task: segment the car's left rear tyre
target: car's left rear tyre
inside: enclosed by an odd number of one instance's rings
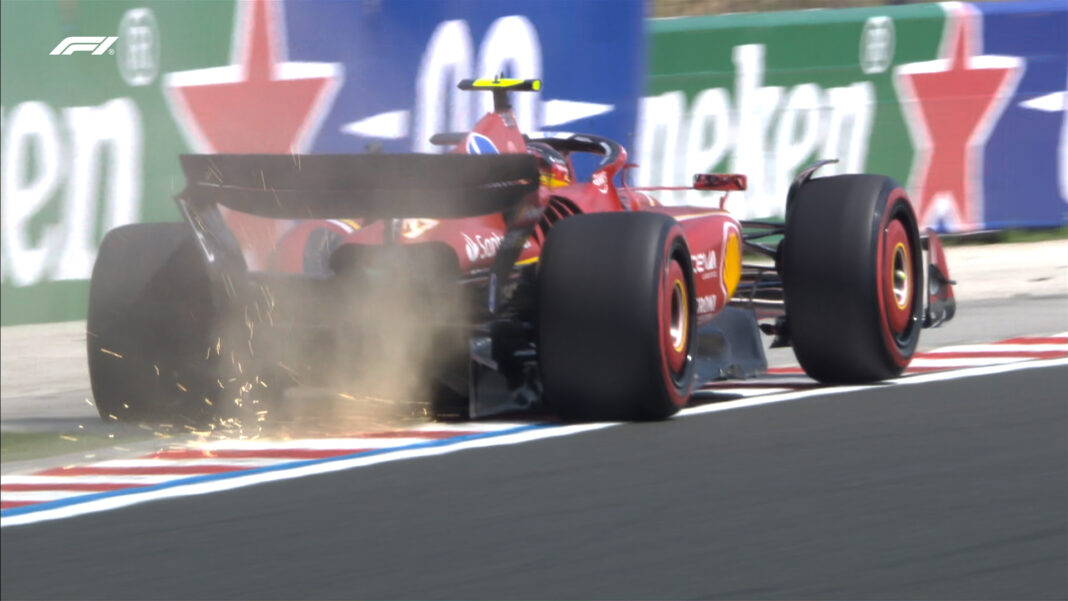
[[[696,303],[690,253],[681,229],[673,217],[652,213],[608,213],[574,216],[557,222],[551,230],[540,258],[538,281],[538,352],[546,402],[556,413],[568,420],[658,420],[670,417],[689,401],[696,373],[692,357],[695,349]]]
[[[91,278],[87,324],[87,347],[90,381],[96,407],[103,420],[112,421],[181,424],[202,424],[217,415],[219,391],[216,347],[217,315],[212,299],[207,267],[191,227],[184,223],[129,224],[109,231],[101,244]]]

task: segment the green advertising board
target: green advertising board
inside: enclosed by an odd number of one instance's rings
[[[740,172],[749,176],[749,192],[728,206],[732,211],[748,218],[781,217],[789,182],[807,165],[822,158],[837,158],[840,162],[822,169],[820,175],[865,171],[886,174],[906,182],[913,159],[913,147],[895,91],[894,66],[936,57],[945,15],[938,4],[908,6],[715,16],[649,21],[650,52],[647,96],[642,103],[638,149],[639,185],[681,185],[698,172]],[[677,192],[666,201],[698,204],[709,201],[707,193]]]
[[[820,169],[818,176],[863,172],[890,175],[908,191],[921,227],[951,232],[1012,228],[1051,228],[1068,224],[1068,107],[1064,90],[1068,47],[1064,0],[1027,0],[1016,2],[967,3],[963,2],[649,20],[648,90],[640,108],[637,153],[639,185],[684,186],[698,172],[739,172],[749,176],[749,191],[732,197],[727,208],[747,218],[782,218],[789,186],[798,173],[819,159],[838,159],[838,163]],[[689,190],[668,195],[666,202],[697,204],[719,201]]]
[[[219,1],[150,3],[100,0],[90,2],[6,0],[0,4],[2,143],[2,325],[84,319],[90,276],[98,244],[108,229],[129,222],[173,220],[178,216],[172,196],[184,183],[175,157],[189,148],[172,117],[159,80],[164,73],[220,64],[229,57],[234,5]],[[99,38],[92,49],[56,47],[72,37]],[[186,39],[189,31],[204,32],[194,40]]]

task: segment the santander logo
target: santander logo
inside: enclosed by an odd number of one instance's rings
[[[464,240],[465,246],[465,252],[469,261],[473,263],[477,261],[489,259],[495,257],[503,239],[501,235],[494,233],[488,236],[476,235],[472,237],[465,234],[461,234]]]

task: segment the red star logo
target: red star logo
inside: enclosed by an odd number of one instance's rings
[[[286,62],[285,35],[280,3],[263,0],[238,2],[231,65],[168,74],[164,85],[174,113],[198,151],[226,153],[289,153],[305,151],[327,111],[343,77],[342,64]]]
[[[963,5],[952,5],[948,9],[945,32],[943,36],[941,59],[900,65],[895,71],[895,83],[916,150],[910,181],[921,227],[941,222],[953,229],[974,229],[982,226],[982,152],[990,132],[1012,95],[1023,71],[1024,61],[1018,57],[981,55],[981,21],[974,8]]]
[[[343,66],[336,63],[287,62],[286,56],[284,20],[280,1],[246,0],[237,4],[231,65],[171,73],[165,77],[164,89],[174,114],[194,150],[205,153],[297,153],[306,151],[328,110],[343,78]],[[254,268],[258,266],[273,245],[279,223],[230,212],[226,219],[246,250],[246,258]]]

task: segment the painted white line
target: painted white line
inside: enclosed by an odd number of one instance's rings
[[[867,385],[854,386],[818,388],[806,390],[785,392],[785,393],[736,400],[685,408],[676,413],[676,418],[758,406],[796,400],[825,394],[829,392],[842,393],[871,388]]]
[[[530,425],[531,422],[509,422],[491,421],[489,422],[449,423],[430,423],[421,425],[411,429],[414,432],[424,431],[473,432],[493,432],[509,430]]]
[[[620,425],[614,422],[563,426],[555,426],[544,424],[528,424],[515,433],[477,438],[466,438],[453,442],[448,439],[433,441],[411,448],[392,451],[386,449],[360,456],[325,460],[289,462],[244,472],[184,478],[158,485],[164,487],[146,491],[130,490],[117,494],[105,493],[87,496],[91,499],[50,508],[19,512],[16,508],[0,519],[0,526],[9,526],[69,517],[118,508],[153,500],[209,493],[263,483],[334,472],[394,461],[442,455],[469,449],[516,444],[592,431]],[[790,401],[819,396],[838,395],[878,387],[869,385],[811,389],[710,404],[681,410],[677,418],[690,416]],[[926,383],[1057,366],[1068,366],[1068,359],[1050,359],[980,367],[911,376],[882,383],[891,386],[911,386]],[[128,464],[139,460],[114,460],[110,462]],[[70,496],[64,490],[59,501]],[[149,460],[149,463],[159,464],[160,460]]]
[[[1037,353],[1050,352],[1068,352],[1068,344],[1025,344],[1006,343],[1002,344],[985,344],[963,345],[943,347],[917,354],[918,357],[950,353],[996,353],[1019,352]]]
[[[87,494],[83,491],[40,490],[42,491],[5,491],[0,494],[0,501],[5,502],[22,502],[26,501],[41,502],[45,502],[74,497]]]
[[[1025,357],[984,357],[942,358],[928,356],[930,355],[913,359],[909,367],[910,369],[933,368],[962,368],[979,367],[991,365],[997,365],[1016,362],[1027,361],[1032,359]]]
[[[252,473],[236,473],[227,477],[189,478],[189,484],[142,492],[133,491],[126,494],[106,496],[90,501],[49,509],[0,517],[0,527],[10,526],[64,518],[123,507],[152,500],[210,493],[252,485],[344,470],[394,461],[442,455],[469,449],[516,444],[607,428],[619,424],[615,422],[553,427],[537,427],[512,434],[466,440],[458,442],[345,459],[295,463],[294,467],[269,471],[256,471]]]
[[[94,475],[74,476],[52,475],[5,475],[0,478],[0,484],[5,485],[14,484],[37,485],[54,485],[59,486],[74,482],[88,484],[154,484],[169,481],[182,476],[168,475]]]
[[[791,401],[815,396],[836,395],[877,388],[883,385],[908,386],[938,381],[988,375],[1054,366],[1068,365],[1068,358],[1060,359],[1040,360],[1000,365],[978,367],[904,377],[873,385],[832,386],[739,400],[716,403],[683,409],[676,416],[682,417]]]
[[[136,459],[122,459],[108,460],[94,463],[73,465],[62,468],[76,469],[86,467],[119,468],[160,468],[164,469],[172,467],[195,466],[207,467],[216,466],[228,466],[252,468],[265,466],[292,461],[292,459],[280,458],[226,458],[206,457],[204,458],[181,459],[146,458]]]
[[[303,439],[281,440],[260,439],[254,440],[224,440],[196,443],[186,446],[172,448],[176,450],[203,450],[207,452],[215,450],[299,450],[303,449],[320,450],[347,450],[389,448],[409,445],[432,440],[431,438],[411,436],[412,437],[349,438]]]
[[[914,375],[904,378],[888,381],[888,383],[899,385],[908,385],[996,374],[1058,366],[1068,366],[1068,358],[1058,358],[1045,360],[1033,360],[1015,363],[991,366],[987,366]],[[827,390],[837,390],[832,388]]]
[[[794,390],[793,388],[775,387],[745,387],[733,388],[725,387],[723,388],[704,388],[696,390],[693,394],[699,398],[705,398],[717,396],[735,396],[750,397],[789,392]]]

